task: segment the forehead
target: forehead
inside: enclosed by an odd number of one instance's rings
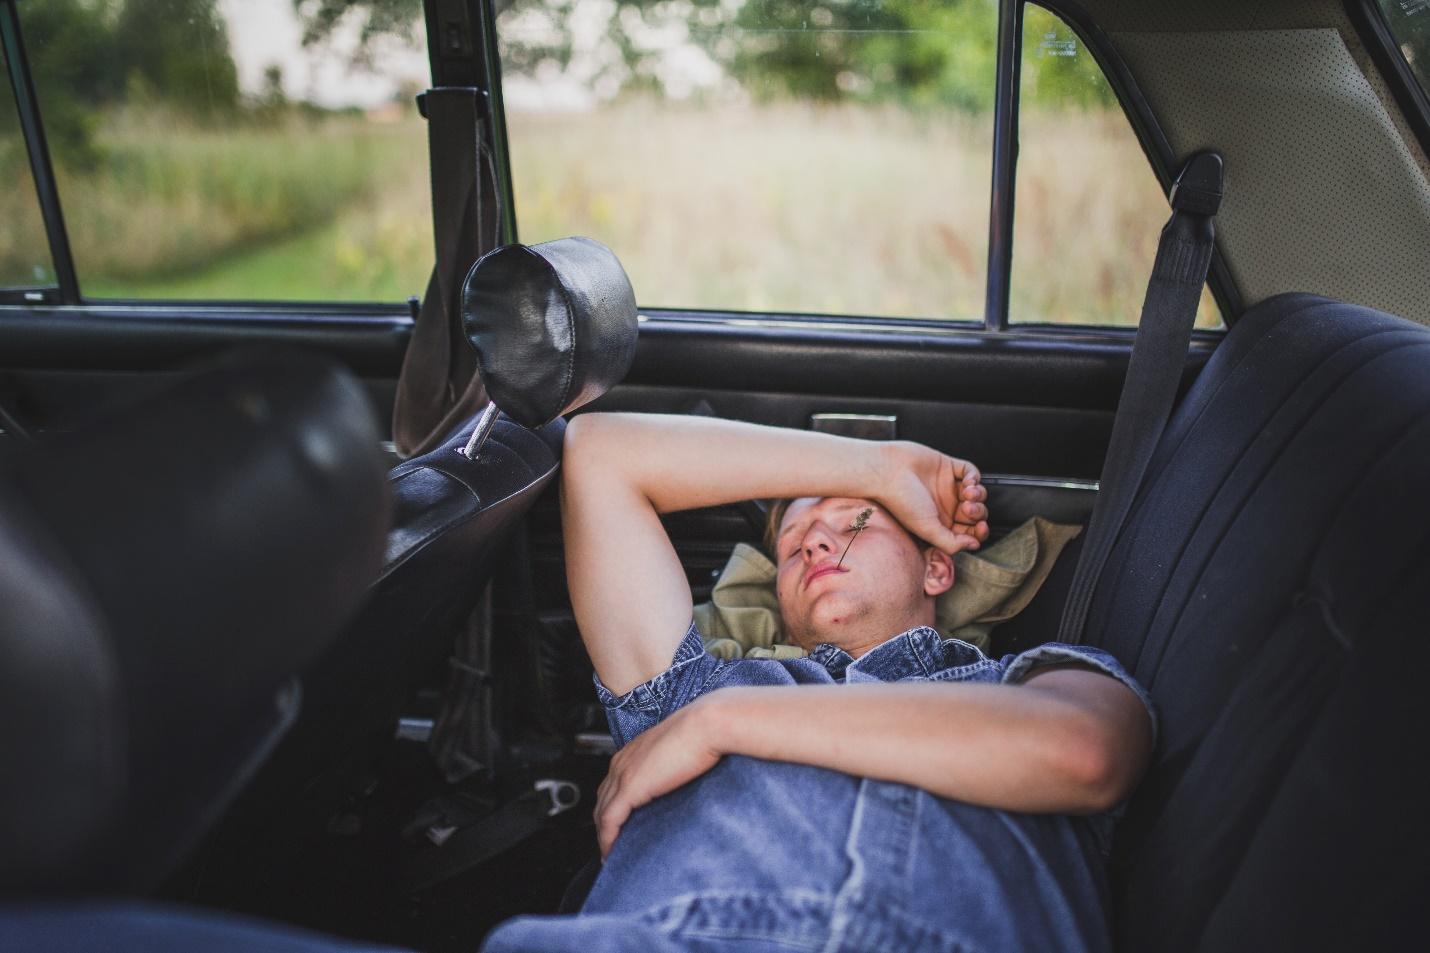
[[[827,518],[841,515],[847,511],[852,515],[864,508],[873,508],[877,512],[881,509],[872,500],[857,498],[825,498],[806,497],[795,499],[784,512],[780,525],[780,535],[793,528],[807,517],[821,516]]]

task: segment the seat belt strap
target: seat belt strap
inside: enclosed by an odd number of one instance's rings
[[[1179,173],[1169,196],[1173,214],[1163,228],[1143,307],[1084,544],[1057,634],[1060,643],[1081,643],[1092,598],[1107,559],[1129,513],[1171,413],[1184,368],[1192,330],[1214,247],[1214,217],[1222,198],[1223,162],[1216,152],[1200,152],[1189,158]]]
[[[475,259],[498,244],[500,226],[491,153],[481,139],[486,106],[485,92],[473,87],[439,87],[425,91],[418,100],[428,125],[435,263],[404,359],[394,406],[393,437],[399,453],[405,457],[419,454],[435,446],[459,423],[473,415],[486,399],[475,372],[476,360],[462,329],[459,313],[460,286]]]

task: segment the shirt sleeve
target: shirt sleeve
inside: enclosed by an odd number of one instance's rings
[[[699,631],[693,621],[675,652],[671,665],[659,674],[619,696],[611,692],[593,672],[593,679],[598,698],[605,710],[615,746],[619,749],[640,734],[698,698],[708,690],[716,675],[726,663],[705,652]]]
[[[1119,681],[1131,690],[1144,706],[1151,722],[1154,748],[1159,734],[1158,716],[1150,695],[1123,667],[1110,653],[1090,646],[1059,643],[1046,643],[1014,656],[1007,656],[1002,661],[1003,672],[1002,683],[1015,684],[1026,680],[1036,669],[1044,666],[1073,663],[1090,666]]]

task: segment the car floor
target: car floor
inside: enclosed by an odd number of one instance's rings
[[[605,757],[560,755],[541,764],[511,765],[508,778],[551,776],[575,781],[583,791],[583,803],[553,818],[529,838],[445,882],[417,892],[403,884],[403,872],[417,855],[431,852],[423,830],[414,830],[413,821],[436,805],[482,817],[530,787],[511,779],[499,786],[478,778],[450,786],[440,777],[423,744],[395,740],[376,762],[372,776],[325,818],[284,816],[260,830],[222,831],[163,891],[169,900],[247,914],[344,937],[439,953],[474,952],[490,928],[513,916],[556,912],[566,889],[579,870],[595,856],[595,836],[589,801],[605,770]]]

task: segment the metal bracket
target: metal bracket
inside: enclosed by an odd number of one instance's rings
[[[544,793],[549,797],[550,805],[545,812],[548,817],[555,816],[575,807],[580,802],[580,788],[572,782],[560,779],[540,779],[535,782],[534,789],[540,793]]]

